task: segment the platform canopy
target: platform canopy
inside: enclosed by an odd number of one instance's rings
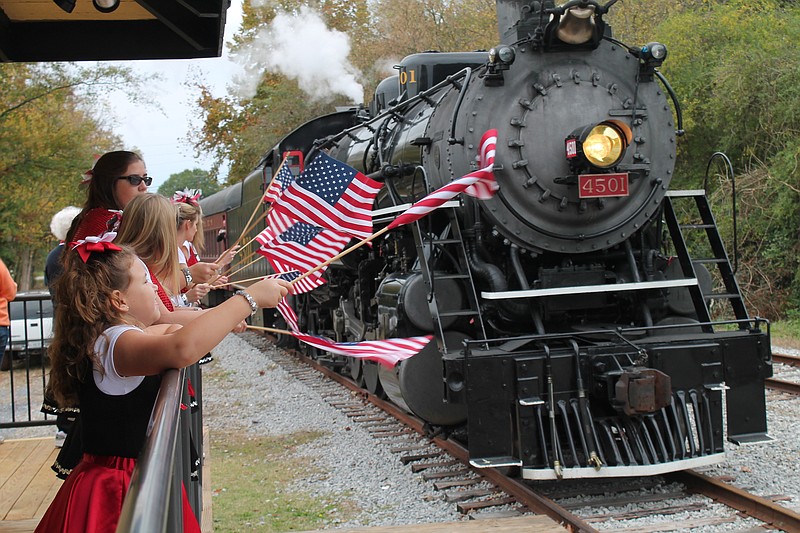
[[[174,59],[216,57],[222,54],[224,26],[230,0],[0,0],[0,61],[12,62],[157,59]]]

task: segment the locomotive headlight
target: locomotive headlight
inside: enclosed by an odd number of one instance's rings
[[[488,57],[489,63],[503,69],[507,69],[507,66],[513,63],[515,58],[515,53],[514,49],[508,46],[492,47],[488,52]]]
[[[590,164],[602,168],[607,168],[617,163],[623,155],[626,143],[623,135],[615,126],[605,123],[601,123],[593,128],[583,143],[583,152]]]
[[[612,120],[593,125],[588,125],[575,131],[567,139],[567,159],[573,159],[582,154],[584,160],[592,166],[601,169],[609,168],[617,164],[622,158],[631,139],[631,134],[625,125]]]

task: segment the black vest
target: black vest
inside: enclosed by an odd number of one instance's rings
[[[148,424],[161,381],[161,375],[147,376],[137,388],[125,395],[107,395],[97,388],[92,373],[88,372],[80,388],[80,406],[82,422],[82,434],[85,452],[96,455],[138,458],[145,440]]]

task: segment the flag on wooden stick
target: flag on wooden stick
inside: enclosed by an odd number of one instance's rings
[[[285,164],[281,164],[280,168],[270,183],[268,188],[265,192],[264,197],[264,201],[272,203],[276,200],[289,185],[293,182],[295,178],[289,166]]]
[[[432,335],[406,338],[396,338],[380,340],[354,342],[350,343],[337,343],[324,337],[300,333],[292,334],[300,341],[325,351],[341,355],[375,361],[389,367],[393,367],[399,362],[417,354],[432,340]]]

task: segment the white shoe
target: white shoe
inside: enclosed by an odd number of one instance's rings
[[[55,436],[55,447],[60,448],[62,447],[65,441],[67,435],[65,432],[61,431],[57,431],[56,435]]]

